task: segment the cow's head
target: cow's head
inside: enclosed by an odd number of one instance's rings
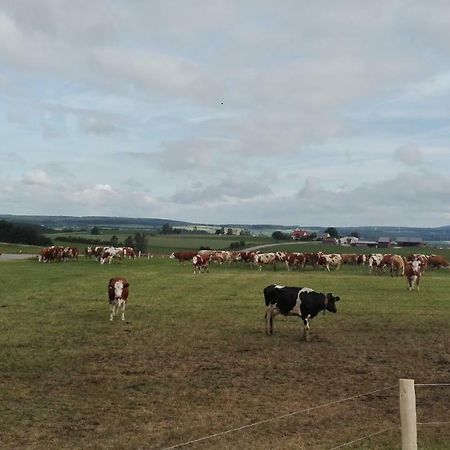
[[[422,264],[421,261],[417,260],[411,261],[411,266],[414,273],[416,274],[420,273]]]
[[[122,281],[124,280],[119,280],[112,284],[113,280],[112,278],[109,283],[108,288],[109,290],[114,291],[114,298],[117,300],[122,298],[124,289],[129,287],[129,283]]]
[[[333,296],[333,294],[331,293],[327,293],[329,294],[326,294],[325,306],[325,310],[335,313],[337,312],[336,306],[336,302],[340,300],[340,297],[338,296]]]

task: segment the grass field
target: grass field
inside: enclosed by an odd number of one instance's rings
[[[193,275],[192,270],[164,257],[103,265],[83,259],[76,263],[40,264],[34,261],[0,262],[3,295],[0,301],[0,447],[7,449],[159,449],[322,404],[391,386],[388,390],[222,435],[184,447],[201,449],[331,449],[337,445],[399,424],[398,378],[413,378],[418,383],[449,383],[450,377],[450,271],[427,271],[419,293],[406,291],[406,279],[367,275],[367,268],[346,267],[340,272],[323,273],[307,267],[304,272],[266,269],[261,272],[244,266],[211,266],[210,273]],[[264,335],[264,306],[262,288],[272,283],[310,287],[342,296],[336,315],[321,315],[312,320],[311,343],[302,342],[299,319],[276,317],[273,337]],[[450,388],[417,387],[418,422],[450,422]],[[125,275],[130,283],[130,298],[125,321],[110,322],[106,291],[107,281],[114,275]],[[419,449],[449,449],[450,424],[419,427]],[[348,447],[362,449],[400,449],[400,432],[395,429]]]

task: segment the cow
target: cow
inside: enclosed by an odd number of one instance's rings
[[[342,265],[342,258],[340,254],[324,254],[320,251],[318,254],[318,264],[319,266],[323,266],[325,270],[326,271],[330,272],[330,266],[332,266],[336,267],[336,271],[338,271]]]
[[[109,247],[105,247],[99,258],[99,260],[100,264],[104,264],[107,260],[109,265],[110,264],[111,264],[113,258],[115,257],[119,259],[122,263],[124,253],[123,248]]]
[[[302,287],[294,287],[275,285],[272,284],[264,288],[264,294],[266,309],[265,317],[266,323],[266,331],[267,335],[273,335],[273,318],[280,313],[286,316],[291,315],[297,316],[302,319],[304,326],[303,334],[305,341],[309,341],[309,321],[313,318],[321,311],[328,311],[337,313],[336,302],[341,298],[330,293],[326,294],[315,292],[312,288]]]
[[[123,248],[123,253],[125,258],[132,259],[136,259],[136,255],[134,250],[133,247],[127,246]]]
[[[341,253],[342,263],[343,264],[357,264],[358,256],[357,254],[343,253],[342,255]]]
[[[121,310],[121,321],[125,320],[125,308],[127,303],[129,292],[129,284],[126,278],[122,277],[115,277],[110,279],[107,287],[110,307],[110,321],[113,321],[114,317],[118,315],[120,308]]]
[[[267,265],[272,264],[273,266],[273,270],[276,270],[276,264],[278,260],[277,255],[274,253],[255,253],[253,257],[253,263],[258,266],[260,271],[262,271],[262,269],[263,265]]]
[[[192,262],[194,271],[194,274],[203,272],[209,272],[209,259],[208,257],[197,254],[192,258]]]
[[[397,277],[398,275],[404,276],[405,266],[403,258],[399,255],[392,255],[390,266],[391,276],[394,276],[394,271]]]
[[[421,262],[416,260],[409,262],[405,265],[405,269],[404,273],[406,277],[409,291],[412,291],[415,287],[419,292],[419,284],[421,276]]]
[[[187,261],[192,261],[192,258],[197,255],[197,252],[189,251],[186,251],[182,252],[175,252],[171,254],[169,258],[172,259],[177,259],[181,265],[182,262],[183,264]]]
[[[430,255],[428,258],[427,262],[429,267],[431,268],[435,268],[437,267],[439,269],[444,267],[449,269],[450,265],[450,264],[446,258],[442,256],[438,255]]]
[[[288,271],[290,271],[291,266],[292,267],[297,267],[300,269],[304,269],[306,261],[305,255],[302,253],[296,252],[292,252],[294,253],[287,253],[284,258],[285,263]]]
[[[382,265],[383,255],[381,254],[371,254],[368,259],[368,264],[370,273],[371,272],[376,272],[381,273],[382,269]]]
[[[357,256],[357,261],[356,261],[358,265],[365,265],[365,262],[366,264],[368,258],[367,257],[365,254],[361,254]]]

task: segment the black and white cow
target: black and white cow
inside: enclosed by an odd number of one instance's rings
[[[292,287],[276,285],[269,285],[264,289],[264,293],[266,309],[266,331],[267,335],[273,335],[273,318],[280,313],[286,316],[291,315],[297,316],[301,318],[304,324],[304,337],[307,342],[309,339],[309,321],[322,311],[329,311],[335,313],[337,312],[336,303],[340,298],[330,293],[326,294],[317,292],[310,288],[304,287]]]

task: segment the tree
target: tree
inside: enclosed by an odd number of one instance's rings
[[[332,227],[328,227],[324,232],[329,234],[331,238],[335,238],[335,239],[339,238],[339,234],[336,228]]]
[[[130,247],[134,248],[134,241],[133,236],[129,235],[125,240],[124,244],[126,247]]]
[[[351,236],[355,237],[359,239],[361,236],[361,234],[357,231],[353,231],[350,233],[350,237]]]
[[[276,231],[272,233],[272,238],[275,240],[291,240],[290,235],[289,235],[280,231]]]
[[[148,248],[148,239],[145,233],[135,233],[134,238],[134,244],[135,242],[134,250],[138,252],[140,251],[143,252],[147,252]]]
[[[233,234],[233,232],[232,228],[228,228],[226,233],[227,235],[228,236],[234,235]]]
[[[163,223],[161,230],[161,234],[171,234],[172,232],[172,227],[169,223],[165,223],[164,225]]]
[[[115,235],[113,235],[110,240],[110,245],[115,247],[118,246],[119,240],[117,236]]]
[[[99,227],[95,226],[91,229],[90,234],[93,235],[98,235],[100,234],[100,230]]]

